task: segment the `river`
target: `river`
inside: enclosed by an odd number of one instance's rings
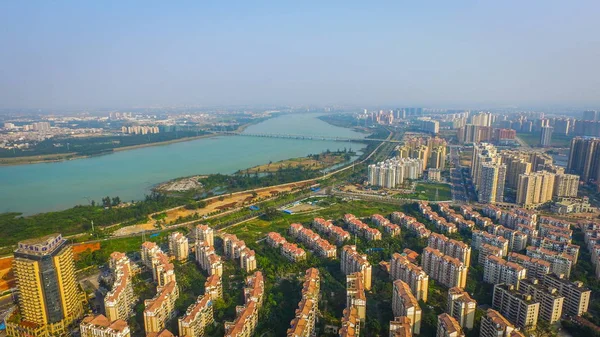
[[[316,140],[302,140],[240,136],[219,136],[190,141],[117,152],[106,155],[60,162],[0,167],[0,212],[21,212],[27,215],[38,213],[65,209],[81,204],[87,204],[92,200],[99,202],[104,196],[118,196],[125,201],[142,199],[154,185],[174,178],[202,174],[220,173],[229,174],[238,170],[269,162],[319,153],[328,149],[332,150],[348,148],[358,151],[363,150],[366,144]],[[319,114],[293,114],[276,117],[248,127],[244,133],[268,133],[361,138],[366,135],[348,129],[334,126],[318,119]]]

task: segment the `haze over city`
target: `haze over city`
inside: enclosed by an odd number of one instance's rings
[[[600,53],[597,15],[600,5],[597,1],[497,1],[489,2],[461,1],[368,3],[364,2],[195,2],[159,3],[110,1],[106,2],[3,2],[0,6],[0,19],[4,28],[0,32],[0,108],[94,109],[144,106],[292,104],[413,105],[456,107],[489,106],[569,106],[588,107],[600,103],[600,69],[596,63]]]

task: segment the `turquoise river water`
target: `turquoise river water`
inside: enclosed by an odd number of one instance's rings
[[[304,140],[235,136],[220,136],[160,146],[155,146],[119,152],[95,157],[59,162],[0,167],[0,213],[11,211],[29,214],[65,209],[80,204],[88,204],[90,199],[98,201],[105,196],[118,196],[123,200],[138,200],[150,191],[151,187],[161,182],[180,177],[201,174],[221,173],[228,174],[238,170],[269,162],[319,153],[328,149],[332,150],[350,148],[356,151],[364,149],[365,144],[315,140]],[[334,126],[320,120],[317,114],[293,114],[273,118],[247,128],[244,133],[267,133],[361,138],[366,135],[347,129]]]

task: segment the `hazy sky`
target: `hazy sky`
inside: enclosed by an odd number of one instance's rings
[[[165,2],[133,1],[1,1],[0,9],[0,108],[88,108],[175,105],[303,104],[408,105],[436,106],[443,105],[516,105],[533,104],[600,105],[600,1],[465,1],[455,0],[431,1],[393,1],[388,3],[373,1],[278,1],[269,2],[249,1],[169,1]]]

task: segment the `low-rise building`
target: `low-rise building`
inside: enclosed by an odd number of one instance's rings
[[[331,221],[320,218],[314,218],[312,224],[313,228],[315,228],[318,232],[328,236],[332,237],[337,245],[342,245],[346,241],[351,239],[350,233],[346,231],[342,228],[334,225]]]
[[[282,236],[278,233],[274,232],[271,232],[267,234],[266,242],[272,247],[280,249],[282,255],[290,261],[295,262],[306,259],[306,252],[295,244],[289,242]]]
[[[366,239],[368,241],[379,240],[383,239],[380,231],[376,229],[370,227],[351,214],[346,214],[344,217],[344,223],[347,225],[350,232],[355,234]]]
[[[298,223],[294,223],[290,225],[289,232],[291,236],[302,242],[312,250],[316,255],[323,257],[331,258],[335,258],[337,254],[336,246],[332,245],[328,241],[323,239],[317,234],[311,230]]]
[[[401,231],[400,227],[397,225],[392,223],[386,218],[379,214],[373,214],[371,217],[372,222],[381,227],[384,229],[384,232],[393,237],[400,235]]]
[[[397,280],[393,282],[393,291],[392,308],[394,317],[406,316],[410,320],[413,334],[419,334],[420,330],[422,311],[417,300],[412,293],[408,284],[401,280]]]

